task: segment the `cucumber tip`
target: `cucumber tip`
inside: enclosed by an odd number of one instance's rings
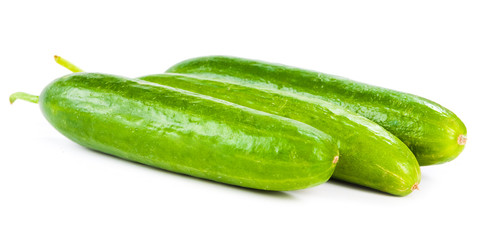
[[[411,191],[418,190],[419,190],[419,183],[414,183],[416,184],[413,184],[412,188],[411,186]]]
[[[333,159],[332,163],[335,164],[338,162],[339,158],[339,156],[335,156]]]
[[[467,136],[462,134],[460,135],[459,136],[457,140],[457,143],[460,145],[465,145],[467,141]]]

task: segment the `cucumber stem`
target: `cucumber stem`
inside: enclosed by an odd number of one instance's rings
[[[81,69],[65,59],[59,56],[55,55],[54,58],[57,63],[64,67],[73,72],[82,72],[85,71]]]
[[[10,95],[9,100],[12,105],[17,99],[19,99],[34,103],[38,103],[39,99],[39,96],[29,94],[22,92],[17,92]]]

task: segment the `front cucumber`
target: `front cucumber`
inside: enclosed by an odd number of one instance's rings
[[[178,63],[166,71],[172,73],[180,73],[219,80],[254,87],[269,89],[277,89],[327,101],[343,107],[348,110],[363,116],[377,123],[395,135],[405,143],[415,155],[421,166],[444,163],[454,159],[461,153],[466,142],[466,128],[463,123],[454,113],[434,102],[414,95],[352,81],[341,77],[287,66],[233,57],[219,56],[210,56],[191,59]]]
[[[203,95],[140,80],[105,74],[91,73],[75,73],[57,79],[45,88],[39,98],[39,103],[44,116],[57,130],[70,139],[86,147],[133,161],[179,173],[244,187],[267,190],[294,190],[318,185],[328,180],[334,170],[338,157],[337,147],[330,136],[310,126],[297,121],[255,110]],[[22,99],[38,103],[38,97],[21,93],[11,95],[11,102]]]
[[[417,188],[421,176],[418,163],[411,151],[396,137],[375,123],[363,117],[348,111],[336,105],[322,100],[309,98],[299,95],[276,90],[260,89],[225,82],[206,79],[180,74],[169,73],[145,76],[140,78],[146,81],[207,95],[258,110],[303,122],[316,128],[332,136],[338,140],[340,153],[339,163],[332,178],[338,179],[368,187],[392,194],[403,196],[408,194]]]

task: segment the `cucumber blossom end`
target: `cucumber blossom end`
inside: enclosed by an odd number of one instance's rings
[[[457,139],[457,143],[460,145],[465,145],[467,141],[467,136],[463,134],[461,134]]]

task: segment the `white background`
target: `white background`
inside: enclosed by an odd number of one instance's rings
[[[434,239],[464,238],[475,239],[494,239],[494,144],[493,84],[495,76],[495,8],[487,1],[249,1],[243,3],[235,1],[79,1],[46,1],[2,1],[0,7],[0,239],[193,239]],[[364,82],[421,95],[442,104],[456,113],[467,126],[469,140],[464,152],[451,163],[423,168],[420,189],[406,197],[396,197],[374,191],[332,181],[310,189],[290,192],[267,192],[247,190],[150,168],[91,151],[73,143],[54,130],[42,116],[37,105],[21,101],[10,106],[7,96],[17,91],[39,94],[45,85],[68,72],[53,61],[54,53],[63,56],[86,70],[110,73],[133,77],[162,72],[173,64],[191,57],[220,54],[265,60],[340,75]]]

